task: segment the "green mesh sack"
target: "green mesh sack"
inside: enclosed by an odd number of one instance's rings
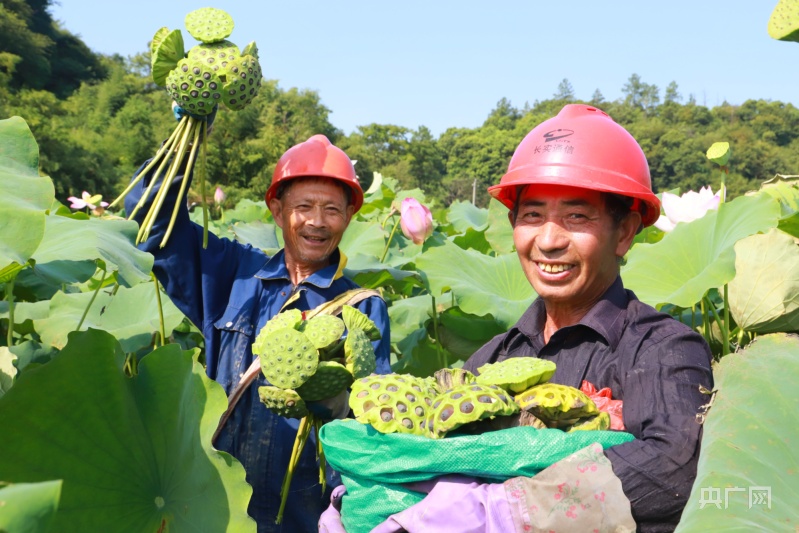
[[[517,476],[531,477],[552,464],[597,441],[605,449],[635,439],[630,433],[611,431],[582,431],[566,433],[558,429],[537,429],[529,427],[517,427],[475,435],[455,435],[442,439],[430,439],[420,436],[400,433],[382,434],[369,425],[349,419],[330,422],[321,427],[320,437],[328,463],[341,474],[348,491],[342,501],[342,521],[348,533],[366,533],[394,514],[422,500],[425,495],[407,489],[401,484],[426,480],[447,474],[461,474],[476,477],[487,482],[501,482]]]

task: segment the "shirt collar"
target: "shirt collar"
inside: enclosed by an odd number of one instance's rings
[[[343,276],[343,272],[347,262],[347,258],[345,254],[338,249],[331,255],[331,264],[315,272],[299,283],[302,284],[310,284],[320,288],[329,288],[333,282]],[[282,249],[271,257],[255,275],[255,277],[266,280],[272,280],[281,279],[290,281],[291,277],[285,262],[285,250]]]
[[[576,325],[581,325],[589,328],[600,334],[614,351],[617,347],[624,329],[626,310],[629,299],[623,286],[621,278],[617,276],[614,282],[606,291],[600,299]],[[542,333],[546,318],[545,306],[543,301],[539,296],[525,312],[513,328],[530,338],[531,342]]]

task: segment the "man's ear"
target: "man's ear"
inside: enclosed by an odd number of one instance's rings
[[[355,213],[355,207],[353,204],[349,204],[346,209],[346,223],[348,226],[351,220],[351,219]]]
[[[630,248],[635,237],[642,222],[641,214],[636,211],[632,211],[619,223],[618,232],[619,230],[616,251],[616,257],[623,257]]]
[[[283,229],[282,212],[282,203],[280,199],[276,198],[272,198],[269,203],[268,206],[272,214],[272,216],[276,224],[279,228]]]

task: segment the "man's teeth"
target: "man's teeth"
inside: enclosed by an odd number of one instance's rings
[[[538,263],[539,267],[546,272],[551,273],[559,273],[571,269],[573,265],[563,264],[558,264],[554,265],[550,264]]]

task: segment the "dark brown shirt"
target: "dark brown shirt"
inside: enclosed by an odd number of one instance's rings
[[[481,365],[514,357],[535,356],[553,361],[557,370],[551,381],[579,388],[583,380],[588,380],[598,388],[610,387],[614,399],[623,399],[623,417],[626,430],[636,437],[634,441],[610,448],[606,452],[629,500],[640,531],[651,532],[672,531],[676,526],[694,482],[702,428],[695,416],[710,397],[699,392],[700,385],[712,390],[711,353],[703,337],[682,323],[638,300],[632,292],[624,289],[618,277],[598,303],[575,325],[562,328],[552,335],[548,343],[544,343],[543,330],[546,316],[543,300],[537,298],[515,325],[506,333],[495,337],[470,357],[463,367],[475,373]]]

